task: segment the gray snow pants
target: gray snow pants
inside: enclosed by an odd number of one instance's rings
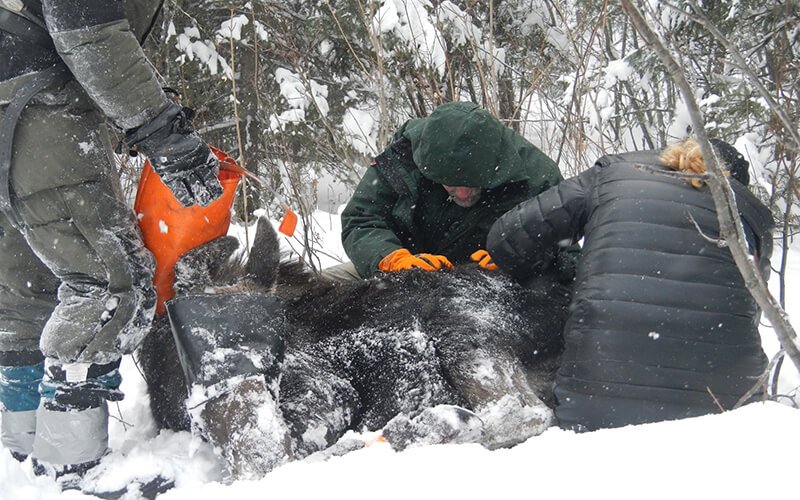
[[[76,83],[72,81],[57,88],[44,91],[24,110],[16,127],[10,175],[12,201],[21,223],[21,228],[14,228],[6,216],[0,213],[0,352],[41,350],[44,355],[64,363],[107,363],[135,349],[149,329],[155,305],[155,293],[152,287],[153,258],[143,245],[133,213],[122,198],[110,141],[102,117]]]

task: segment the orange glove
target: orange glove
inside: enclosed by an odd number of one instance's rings
[[[428,271],[436,271],[444,267],[453,269],[453,266],[445,256],[424,253],[413,255],[406,248],[400,248],[390,253],[381,260],[378,265],[378,269],[382,271],[389,272],[408,270],[416,268]]]
[[[480,267],[491,271],[495,271],[499,269],[497,265],[493,262],[491,257],[487,250],[482,249],[475,252],[471,255],[471,260],[477,263]]]

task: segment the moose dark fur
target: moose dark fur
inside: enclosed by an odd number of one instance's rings
[[[277,238],[270,223],[261,220],[248,261],[229,258],[239,247],[234,237],[223,237],[186,254],[176,268],[176,294],[214,289],[214,293],[225,295],[228,291],[276,294],[283,299],[287,324],[285,357],[282,364],[278,398],[280,411],[291,435],[293,453],[296,459],[332,446],[347,430],[382,429],[396,448],[402,448],[414,441],[427,442],[449,439],[441,435],[431,440],[429,434],[437,432],[430,413],[431,408],[464,408],[457,416],[476,415],[481,428],[475,438],[490,448],[512,445],[542,431],[550,422],[551,385],[562,347],[561,333],[569,299],[567,289],[552,277],[542,277],[524,288],[499,272],[490,272],[471,266],[433,273],[414,271],[387,274],[372,279],[349,282],[333,282],[320,278],[297,264],[280,264]],[[154,417],[160,427],[178,430],[190,428],[186,408],[187,390],[169,324],[161,317],[137,354],[147,381]]]

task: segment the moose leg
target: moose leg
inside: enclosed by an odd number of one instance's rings
[[[512,446],[542,432],[554,422],[553,410],[540,399],[534,386],[530,383],[527,369],[520,360],[519,353],[515,352],[503,337],[483,337],[480,343],[471,342],[475,332],[450,327],[447,338],[438,344],[443,371],[450,383],[466,401],[466,405],[476,413],[484,424],[483,444],[490,449]]]
[[[337,373],[329,359],[318,354],[294,350],[287,354],[284,364],[280,387],[280,407],[295,444],[295,458],[302,458],[325,449],[334,444],[351,428],[353,422],[359,417],[360,401],[358,394],[349,382]]]

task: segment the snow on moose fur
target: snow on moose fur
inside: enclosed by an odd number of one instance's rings
[[[186,254],[176,266],[176,295],[169,311],[181,346],[177,347],[167,317],[160,318],[138,353],[147,382],[154,416],[160,427],[176,430],[192,429],[211,442],[228,463],[235,477],[257,477],[286,461],[316,454],[338,454],[364,445],[363,441],[342,439],[348,430],[378,430],[398,451],[411,445],[447,442],[479,442],[489,448],[512,446],[544,431],[552,422],[552,381],[562,347],[561,332],[568,302],[568,289],[546,275],[524,288],[500,273],[469,266],[433,273],[418,271],[385,274],[365,281],[333,282],[320,278],[296,263],[281,263],[276,235],[269,222],[261,220],[248,259],[233,257],[239,247],[236,238],[223,237]]]

